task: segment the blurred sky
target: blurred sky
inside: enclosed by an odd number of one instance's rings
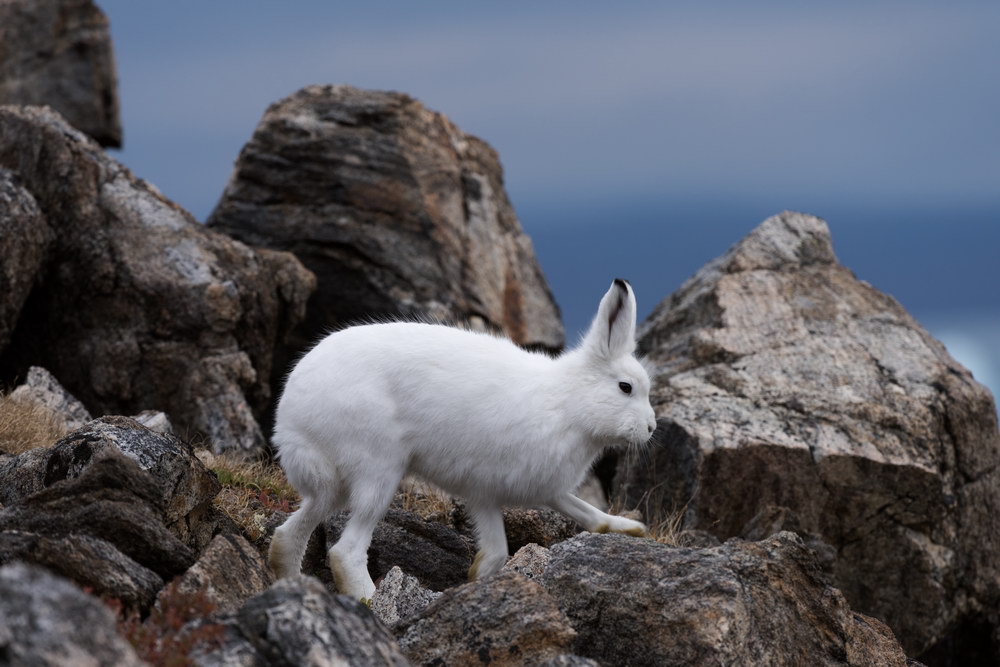
[[[563,311],[571,342],[585,326],[611,277],[628,277],[636,288],[642,315],[767,216],[788,208],[814,213],[829,221],[839,259],[862,278],[896,297],[986,384],[1000,391],[1000,2],[667,2],[342,3],[319,0],[279,3],[250,0],[146,2],[97,0],[110,18],[118,67],[126,147],[117,157],[203,221],[217,202],[236,158],[267,105],[308,84],[341,83],[407,92],[499,149],[510,195]]]

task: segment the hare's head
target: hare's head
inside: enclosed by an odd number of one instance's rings
[[[596,316],[581,344],[572,354],[576,359],[582,385],[577,407],[582,421],[596,439],[641,444],[650,438],[656,426],[655,415],[649,401],[650,379],[646,369],[635,356],[636,302],[632,288],[626,280],[615,279],[609,290],[603,297]]]

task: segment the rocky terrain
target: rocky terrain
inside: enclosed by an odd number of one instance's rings
[[[444,319],[504,332],[521,345],[557,352],[564,344],[558,309],[506,194],[499,159],[490,146],[404,94],[312,85],[269,107],[206,227],[102,151],[121,141],[107,20],[88,0],[0,0],[0,444],[0,663],[22,665],[320,665],[620,665],[971,665],[1000,663],[1000,440],[993,397],[896,303],[838,263],[828,225],[813,216],[787,212],[768,219],[662,302],[640,329],[640,348],[650,363],[659,428],[646,450],[619,452],[608,479],[616,509],[639,513],[653,529],[649,538],[587,533],[551,509],[509,508],[504,517],[511,556],[500,574],[470,583],[464,581],[476,547],[463,502],[412,483],[403,488],[373,537],[368,564],[379,586],[369,605],[337,594],[324,558],[347,518],[334,514],[312,534],[301,576],[276,582],[264,559],[272,532],[300,500],[269,456],[267,426],[279,379],[293,355],[320,330],[362,318],[406,315]]]

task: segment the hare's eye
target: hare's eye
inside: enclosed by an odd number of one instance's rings
[[[626,382],[620,382],[618,386],[625,394],[631,394],[632,390],[632,385]]]

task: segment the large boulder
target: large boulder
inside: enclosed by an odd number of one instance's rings
[[[116,74],[108,21],[103,12],[90,0],[1,0],[0,5],[0,104],[49,105],[58,111],[74,126],[106,146],[119,147],[122,141]]]
[[[657,308],[639,330],[639,348],[655,369],[651,398],[658,417],[657,446],[619,468],[617,492],[655,517],[685,510],[684,528],[706,530],[723,539],[793,520],[798,529],[832,548],[835,580],[854,608],[888,622],[910,654],[930,656],[954,650],[956,660],[968,659],[991,641],[1000,594],[1000,441],[993,398],[896,301],[862,281],[837,262],[826,223],[812,216],[787,212],[769,219],[721,257],[709,263]]]
[[[521,345],[554,350],[563,347],[564,335],[559,313],[538,264],[529,238],[523,231],[504,190],[502,170],[496,152],[483,141],[460,130],[446,117],[404,94],[364,90],[346,86],[309,86],[269,107],[249,143],[244,147],[223,197],[207,223],[247,243],[294,252],[318,277],[318,289],[310,301],[306,322],[292,340],[296,353],[332,327],[374,318],[407,316],[466,321],[475,326],[501,330]]]
[[[205,435],[215,449],[261,450],[266,442],[256,419],[267,411],[271,396],[269,382],[274,348],[301,317],[314,279],[291,254],[267,250],[257,251],[205,227],[115,161],[51,110],[32,107],[0,107],[0,168],[17,174],[20,189],[29,193],[37,208],[22,204],[0,211],[0,218],[28,216],[26,224],[47,228],[43,262],[33,262],[38,284],[21,307],[1,306],[0,315],[20,310],[7,347],[0,349],[0,382],[24,376],[30,365],[42,365],[53,373],[95,414],[134,414],[146,409],[165,410],[182,433]]]
[[[603,663],[638,665],[851,665],[905,667],[907,658],[887,627],[875,619],[852,612],[840,591],[828,585],[812,554],[793,533],[782,533],[761,543],[732,541],[718,547],[699,549],[669,547],[657,542],[618,535],[584,534],[551,547],[550,561],[537,580],[558,603],[577,633],[572,651]]]
[[[52,575],[39,568],[23,564],[13,564],[0,567],[0,660],[4,664],[61,667],[67,665],[91,665],[131,667],[147,664],[137,658],[132,647],[118,632],[114,616],[101,601],[84,593],[68,582]]]
[[[11,170],[0,168],[0,259],[0,351],[8,344],[24,305],[31,291],[41,276],[41,269],[45,262],[48,248],[54,233],[47,225],[35,199],[23,186],[19,177]]]

